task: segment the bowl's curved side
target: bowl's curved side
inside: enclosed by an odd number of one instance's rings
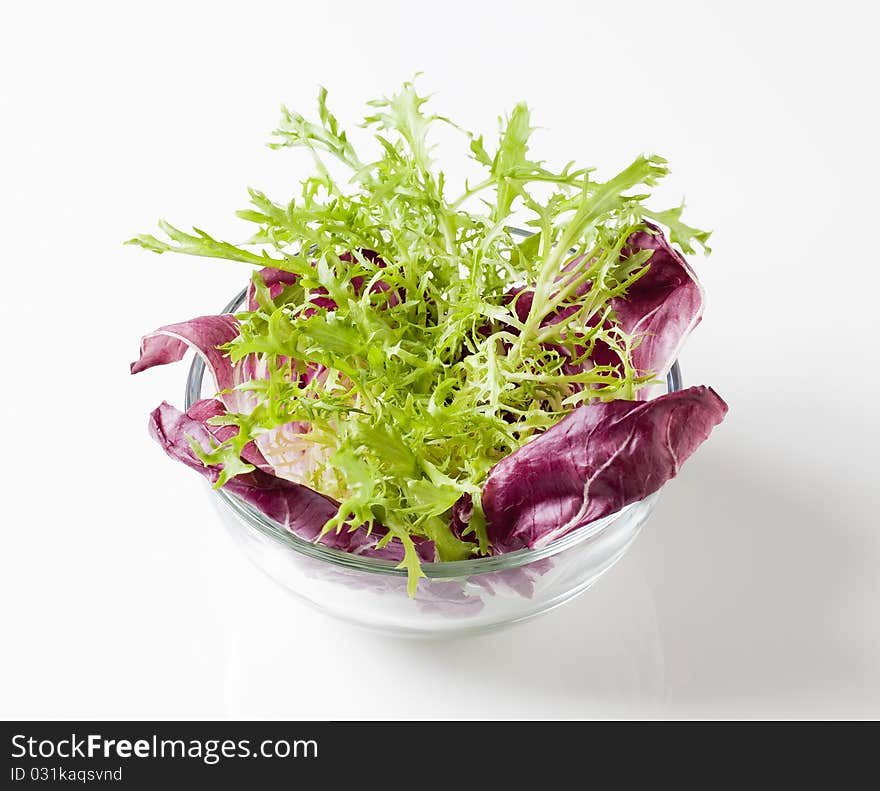
[[[435,636],[483,631],[518,622],[545,612],[582,593],[624,555],[657,502],[657,493],[610,520],[601,530],[559,552],[516,567],[445,578],[421,579],[415,598],[408,597],[405,576],[384,574],[362,568],[341,566],[295,552],[262,531],[221,498],[211,497],[226,529],[250,561],[288,591],[319,610],[344,620],[388,633],[412,636]]]

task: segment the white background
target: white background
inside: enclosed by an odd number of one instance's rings
[[[3,718],[768,717],[880,717],[880,460],[878,452],[878,205],[877,22],[872,3],[594,3],[542,2],[336,3],[17,3],[5,8],[0,26],[0,306],[4,320],[2,382],[2,632],[0,714]],[[627,557],[582,598],[534,622],[486,637],[419,644],[365,633],[312,612],[252,569],[218,525],[201,480],[166,458],[145,433],[146,413],[162,399],[182,403],[184,366],[128,377],[141,334],[159,325],[218,310],[246,279],[243,264],[155,255],[120,244],[161,218],[240,239],[248,184],[285,199],[308,168],[305,157],[264,147],[281,103],[311,111],[318,84],[325,84],[340,118],[355,123],[366,99],[388,93],[419,69],[439,111],[492,136],[497,116],[525,97],[540,127],[535,151],[555,165],[574,157],[610,174],[641,151],[657,151],[672,163],[667,203],[686,195],[692,222],[715,229],[712,257],[693,261],[708,290],[707,313],[681,359],[687,382],[712,384],[731,405],[729,417],[666,490],[657,511]]]

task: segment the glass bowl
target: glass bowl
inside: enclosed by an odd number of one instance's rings
[[[578,529],[540,549],[519,551],[499,556],[452,562],[423,563],[426,578],[420,580],[416,597],[408,597],[406,572],[391,561],[366,558],[302,540],[234,495],[222,490],[209,490],[224,525],[244,554],[262,571],[293,594],[322,611],[355,624],[392,634],[429,637],[485,631],[531,618],[548,611],[584,592],[624,555],[655,506],[659,492]],[[205,364],[198,356],[191,365],[186,387],[186,409],[201,398],[215,395],[204,376]],[[667,376],[667,391],[681,390],[680,369],[676,362]],[[223,313],[235,312],[246,298],[244,290],[224,308]]]

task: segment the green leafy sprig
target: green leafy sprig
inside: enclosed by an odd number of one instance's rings
[[[695,242],[707,250],[708,233],[682,223],[680,208],[652,212],[643,205],[653,186],[669,172],[662,157],[640,156],[607,182],[594,179],[594,169],[570,163],[557,171],[529,158],[530,112],[521,103],[501,123],[497,148],[490,154],[483,137],[463,132],[479,176],[454,196],[432,158],[431,128],[450,120],[426,111],[427,100],[409,81],[393,96],[370,102],[365,124],[376,144],[376,155],[363,159],[328,107],[326,89],[319,92],[317,122],[284,108],[272,148],[304,148],[311,154],[315,170],[288,204],[276,203],[257,190],[250,190],[251,207],[237,214],[256,228],[245,244],[223,242],[196,228],[191,235],[160,222],[166,241],[146,234],[129,241],[147,249],[221,258],[297,274],[296,282],[273,299],[258,272],[253,272],[257,309],[240,313],[241,335],[227,349],[234,361],[257,354],[266,375],[241,386],[255,395],[255,410],[222,418],[240,432],[204,458],[226,466],[223,480],[248,468],[236,457],[245,443],[294,420],[312,426],[307,436],[327,468],[305,482],[340,500],[339,511],[323,530],[369,529],[380,523],[389,531],[384,541],[401,540],[412,591],[422,571],[412,538],[419,536],[434,540],[440,561],[458,560],[491,552],[480,504],[480,490],[491,467],[576,407],[595,399],[631,398],[654,374],[634,369],[630,354],[640,340],[618,326],[611,303],[650,268],[650,251],[621,257],[626,240],[649,219],[668,227],[672,241],[690,253]],[[474,514],[462,540],[450,528],[450,508],[465,494],[473,498]],[[619,358],[615,365],[581,365],[600,341]],[[527,291],[532,299],[524,318],[516,307]],[[523,223],[534,234],[524,239],[509,227]],[[348,172],[347,181],[330,175],[341,168]],[[333,299],[335,309],[326,308],[318,297]],[[565,321],[551,320],[564,310]]]

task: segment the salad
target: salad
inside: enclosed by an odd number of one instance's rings
[[[300,537],[349,552],[397,561],[408,572],[411,595],[427,562],[453,561],[539,547],[658,490],[722,420],[728,408],[712,389],[702,386],[666,393],[662,382],[702,311],[702,289],[683,255],[707,248],[709,234],[682,222],[682,208],[649,209],[651,190],[668,172],[664,158],[642,155],[607,181],[574,161],[557,170],[529,157],[530,111],[521,103],[503,120],[494,145],[428,109],[428,101],[410,81],[391,97],[372,101],[363,124],[371,151],[357,149],[320,92],[315,121],[285,108],[271,147],[306,149],[314,168],[293,199],[279,203],[254,188],[241,218],[254,226],[252,235],[241,245],[159,222],[163,237],[140,235],[127,242],[157,253],[175,252],[241,262],[253,268],[243,310],[161,327],[144,337],[132,373],[180,360],[190,347],[203,357],[216,382],[216,395],[183,412],[164,402],[150,416],[150,432],[169,455],[247,502]],[[476,174],[455,191],[434,162],[430,131],[441,123],[458,131]]]

